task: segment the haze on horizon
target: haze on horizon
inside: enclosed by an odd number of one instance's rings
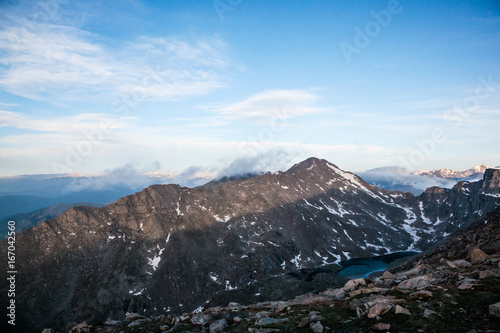
[[[310,156],[324,158],[346,170],[357,171],[391,165],[415,169],[447,168],[464,170],[483,163],[492,166],[500,166],[500,4],[496,1],[315,1],[311,3],[295,0],[264,1],[232,0],[198,1],[108,1],[4,1],[0,6],[0,176],[25,174],[92,173],[129,167],[143,171],[221,170],[232,173],[261,170],[282,170]]]

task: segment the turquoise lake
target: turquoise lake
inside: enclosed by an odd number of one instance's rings
[[[364,278],[374,272],[385,271],[390,263],[400,258],[411,256],[418,254],[418,252],[407,251],[403,252],[397,252],[381,256],[372,257],[368,258],[359,258],[346,260],[339,263],[344,268],[338,274],[347,278],[353,279],[358,278]]]

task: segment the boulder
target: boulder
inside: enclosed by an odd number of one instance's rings
[[[129,324],[128,323],[128,327],[132,327],[139,326],[144,322],[147,320],[144,319],[138,319],[134,321]]]
[[[496,242],[492,242],[482,247],[482,250],[484,253],[492,255],[500,252],[500,241],[494,241]]]
[[[302,319],[297,326],[298,328],[302,328],[306,326],[310,323],[310,318],[308,317],[306,317]]]
[[[403,290],[414,289],[424,288],[430,286],[431,284],[431,279],[427,276],[423,275],[425,276],[420,276],[409,279],[402,282],[397,286],[398,288]]]
[[[347,292],[349,292],[355,290],[360,286],[366,286],[366,283],[365,279],[361,278],[359,279],[350,280],[344,285],[343,289]]]
[[[500,271],[498,270],[484,270],[479,272],[479,279],[484,279],[490,277],[500,277]]]
[[[268,311],[261,311],[257,313],[256,312],[255,317],[260,318],[264,317],[268,317],[272,315],[272,312]]]
[[[303,295],[297,297],[289,303],[291,304],[289,305],[302,305],[321,304],[325,304],[327,305],[335,303],[333,302],[335,301],[331,298],[323,295],[310,294],[311,293]]]
[[[409,277],[414,277],[422,275],[426,268],[426,265],[421,264],[416,267],[408,271],[401,273]]]
[[[370,309],[368,313],[368,318],[375,318],[384,314],[388,312],[392,309],[393,305],[390,303],[386,301],[387,302],[381,302],[376,304],[372,307]]]
[[[427,318],[428,318],[433,315],[437,313],[436,312],[428,309],[425,309],[424,312],[424,317]]]
[[[210,325],[209,329],[210,333],[214,333],[221,332],[228,326],[227,321],[224,319],[219,319],[221,320],[217,320]]]
[[[472,261],[476,259],[489,259],[490,257],[480,249],[477,247],[470,252],[469,256],[471,260]]]
[[[276,313],[278,313],[282,311],[288,307],[289,306],[289,302],[283,301],[279,301],[275,310]]]
[[[374,293],[383,294],[390,289],[384,288],[372,287],[374,288],[368,288],[358,289],[350,292],[349,295],[351,298],[361,294],[372,294]]]
[[[234,311],[238,311],[242,309],[242,307],[239,303],[235,302],[230,302],[227,307],[229,310]]]
[[[110,326],[121,326],[123,323],[122,322],[118,320],[114,320],[110,318],[108,318],[105,322],[104,324]]]
[[[419,290],[421,291],[414,292],[409,295],[411,299],[426,300],[432,298],[433,296],[432,292],[423,290]]]
[[[411,315],[410,311],[402,306],[398,305],[396,305],[395,309],[395,313],[398,314],[400,314]]]
[[[129,320],[133,321],[138,319],[142,319],[146,318],[144,316],[137,313],[127,312],[125,318],[125,320]]]
[[[468,283],[461,283],[458,287],[458,289],[463,290],[472,289],[474,288],[474,284]]]
[[[337,300],[341,300],[345,298],[346,293],[344,289],[343,288],[340,288],[336,289],[329,289],[324,292],[321,293],[321,294],[332,297]]]
[[[375,327],[373,327],[375,330],[386,331],[390,329],[391,325],[386,323],[379,323],[373,326]]]
[[[316,311],[311,311],[308,315],[309,319],[310,317],[311,322],[314,321],[319,321],[324,319],[320,314],[320,312]]]
[[[269,317],[265,317],[258,319],[255,324],[261,326],[265,326],[273,324],[275,324],[279,321],[277,319]]]
[[[452,268],[466,268],[471,267],[471,263],[465,260],[459,259],[461,260],[447,261],[447,265],[451,267]]]
[[[489,306],[489,314],[493,316],[500,317],[500,302],[493,304]]]
[[[315,322],[317,323],[311,323],[310,327],[312,331],[312,332],[317,333],[322,333],[324,329],[324,328],[320,321]]]
[[[212,321],[212,316],[209,314],[197,314],[192,317],[190,321],[191,321],[192,324],[197,325],[202,325],[200,326],[206,325],[211,319]]]
[[[42,330],[42,333],[54,333],[54,330],[50,328],[46,328]]]
[[[86,322],[87,321],[84,321],[76,326],[69,331],[72,333],[90,333],[90,329]]]

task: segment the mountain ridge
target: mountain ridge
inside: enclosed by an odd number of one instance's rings
[[[79,321],[100,322],[109,317],[121,317],[125,311],[139,312],[150,315],[162,313],[182,313],[204,305],[214,294],[246,286],[254,282],[302,268],[330,265],[343,259],[384,254],[397,251],[421,249],[473,221],[498,205],[500,169],[485,173],[485,179],[476,183],[461,182],[452,189],[431,189],[421,196],[378,189],[352,173],[343,170],[325,160],[310,158],[282,172],[262,174],[256,177],[222,183],[215,186],[190,188],[173,185],[154,185],[103,208],[75,207],[54,219],[43,223],[18,235],[20,271],[19,282],[25,288],[18,298],[32,310],[25,312],[25,321],[59,328],[70,319]]]

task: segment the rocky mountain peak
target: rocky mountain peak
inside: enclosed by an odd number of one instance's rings
[[[475,166],[472,168],[470,170],[476,173],[481,172],[485,172],[486,170],[486,169],[490,168],[490,167],[484,164],[480,164],[480,165]]]
[[[484,174],[483,181],[483,191],[484,193],[493,194],[500,194],[500,169],[493,169],[489,168],[491,169],[486,169]]]
[[[311,157],[307,159],[292,166],[287,172],[293,172],[291,173],[301,170],[310,170],[315,167],[320,167],[325,165],[330,162],[323,159],[320,159],[315,157]]]

